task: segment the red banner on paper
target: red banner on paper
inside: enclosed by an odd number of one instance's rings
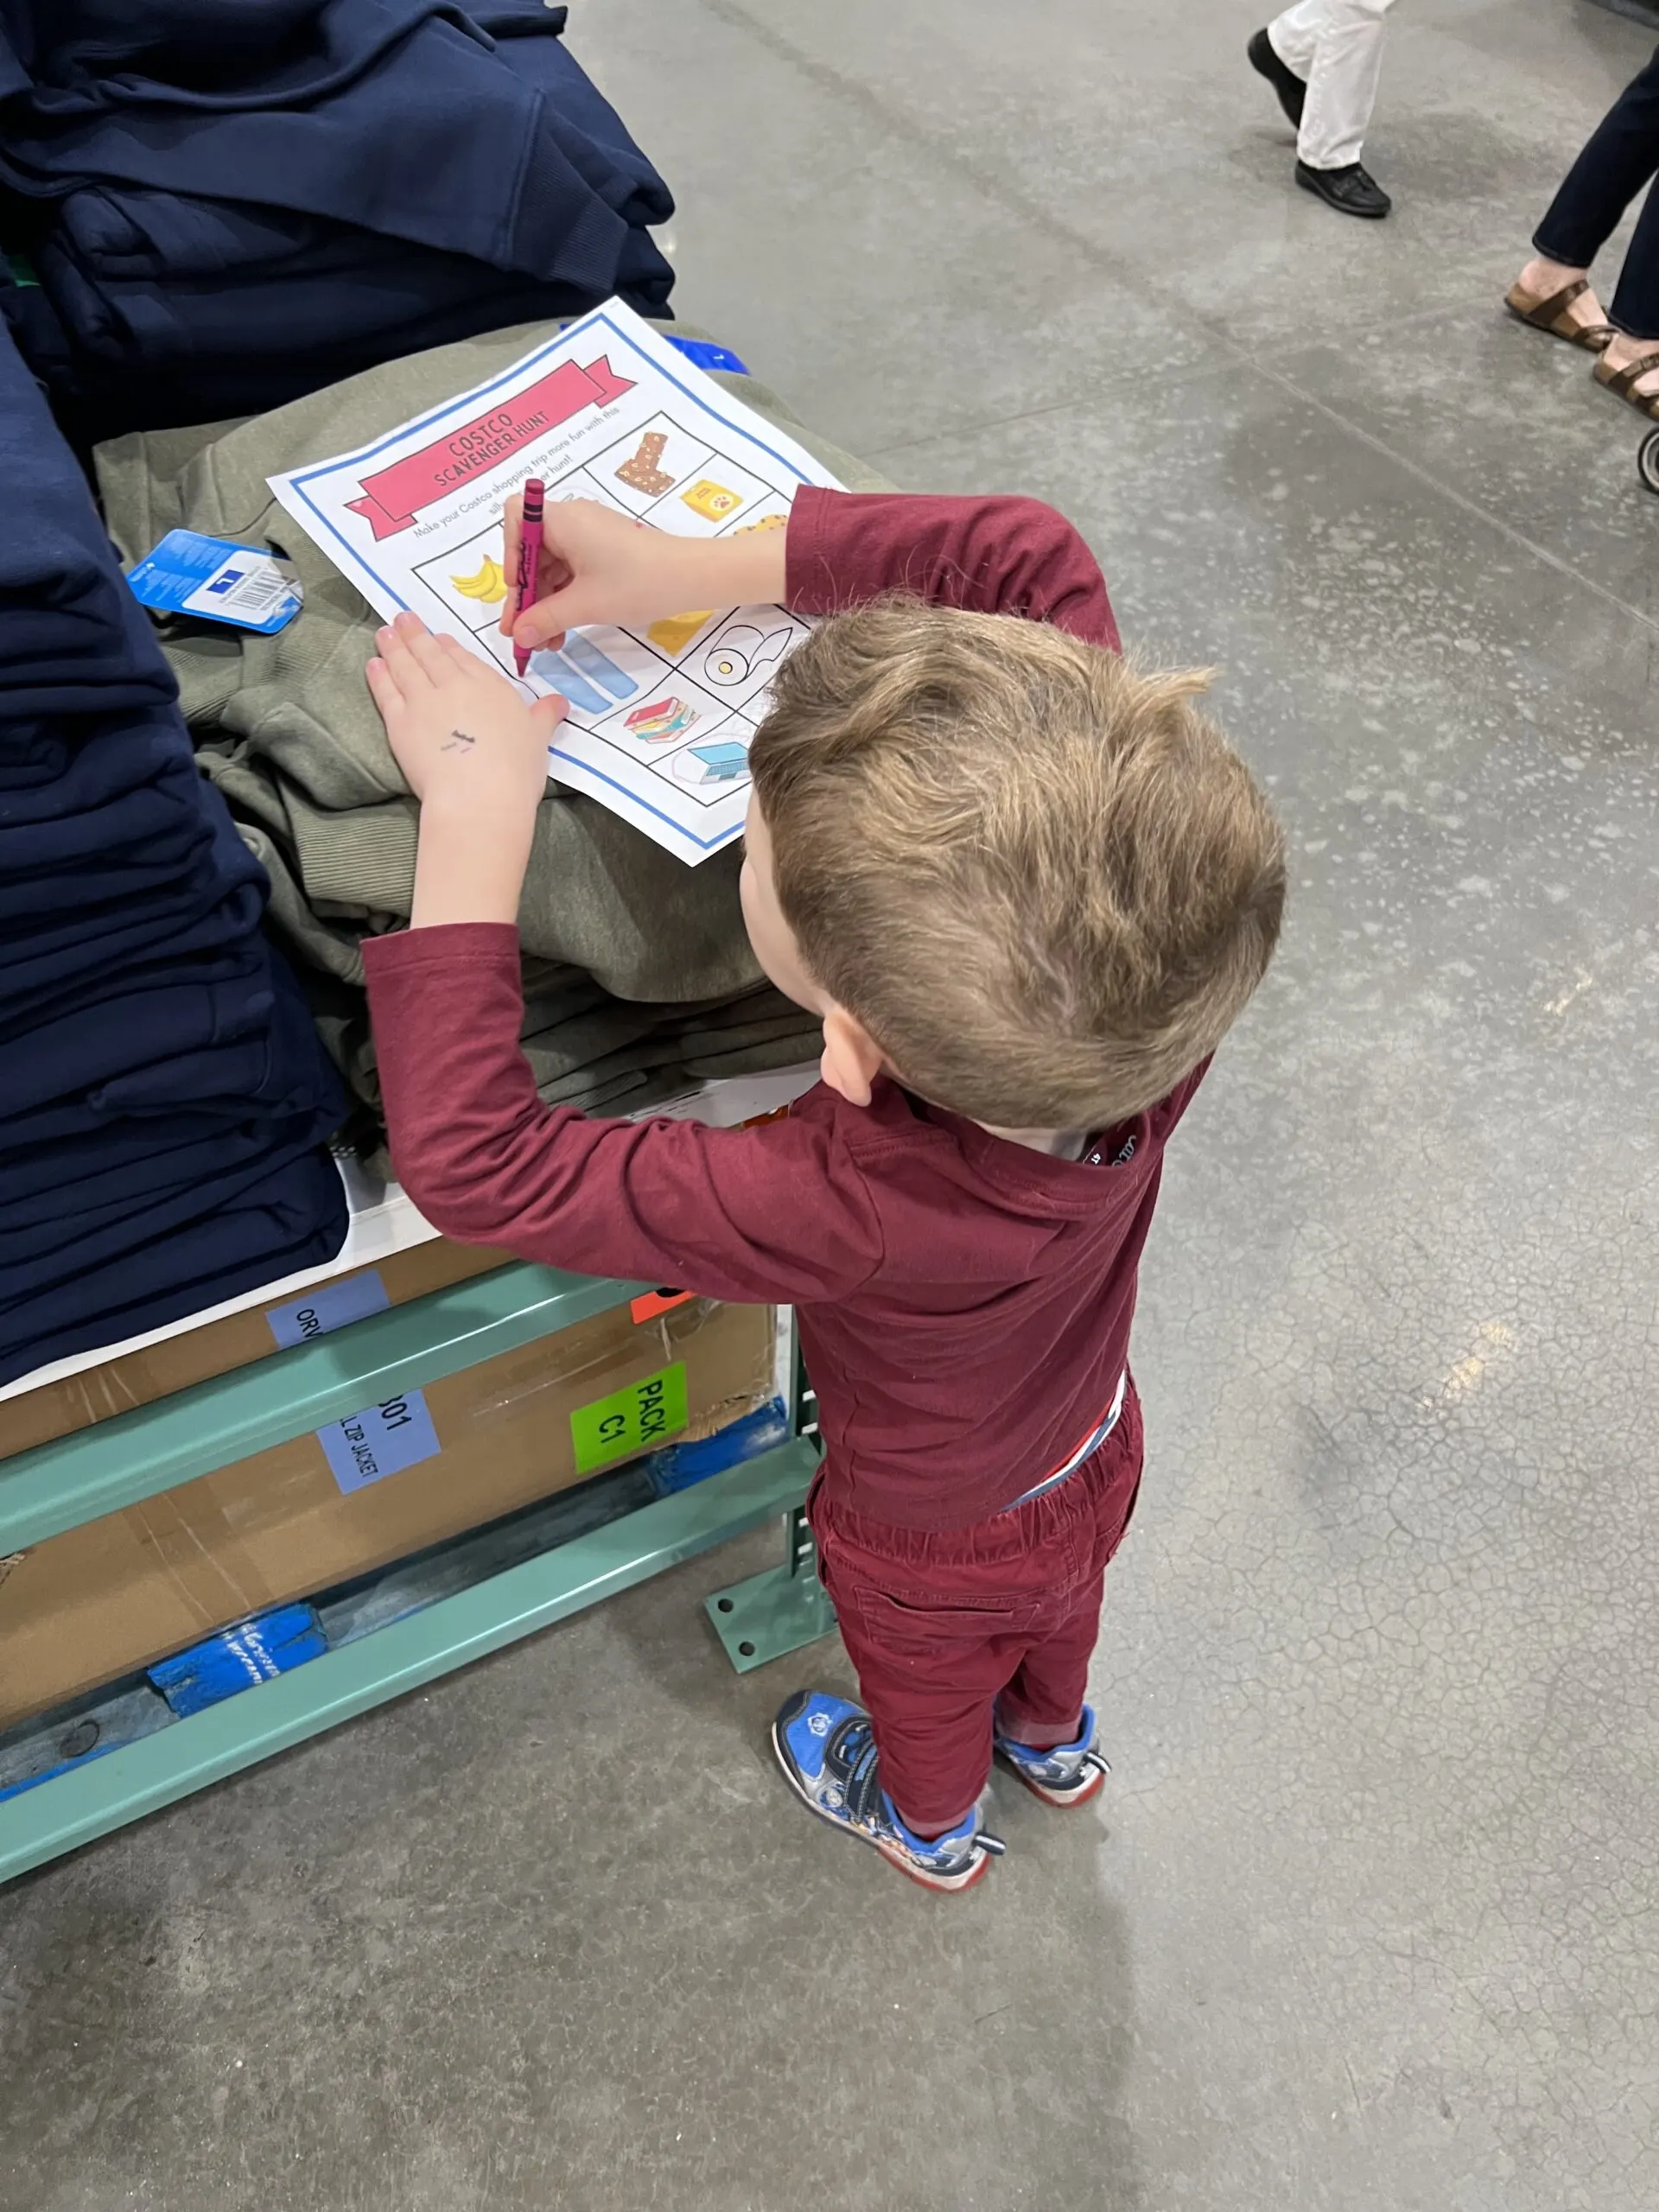
[[[585,367],[568,360],[533,385],[426,447],[360,481],[364,496],[346,504],[368,523],[377,541],[412,526],[421,510],[486,472],[532,439],[565,422],[588,407],[605,405],[633,390],[633,382],[615,372],[602,355]]]

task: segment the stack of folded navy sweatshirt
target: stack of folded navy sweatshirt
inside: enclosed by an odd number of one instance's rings
[[[561,41],[565,9],[520,0],[0,0],[0,242],[39,282],[0,285],[0,311],[77,436],[86,440],[264,411],[384,360],[518,323],[582,312],[613,294],[647,315],[664,315],[673,273],[648,234],[674,212],[667,188]]]
[[[7,495],[0,543],[0,1383],[48,1361],[156,1327],[337,1254],[347,1227],[343,1185],[326,1146],[346,1105],[297,988],[260,928],[267,884],[216,793],[197,773],[169,669],[123,576],[86,484],[35,384],[0,327],[0,480]]]

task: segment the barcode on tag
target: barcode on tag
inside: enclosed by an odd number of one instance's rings
[[[259,623],[282,602],[298,596],[290,580],[269,555],[249,551],[239,552],[223,563],[182,601],[186,611],[223,620]]]
[[[286,589],[285,582],[279,574],[273,571],[238,577],[232,573],[219,588],[222,605],[226,611],[263,613]]]

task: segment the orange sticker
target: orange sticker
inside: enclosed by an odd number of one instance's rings
[[[663,1287],[653,1292],[644,1294],[632,1301],[630,1310],[635,1325],[645,1323],[690,1300],[696,1294],[690,1291]]]

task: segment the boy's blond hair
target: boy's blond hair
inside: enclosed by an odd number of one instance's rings
[[[1053,628],[1020,620],[887,600],[824,620],[783,664],[750,756],[755,790],[771,836],[779,901],[813,978],[861,1022],[907,1084],[925,1098],[995,1128],[1103,1129],[1150,1106],[1216,1046],[1265,973],[1279,932],[1286,886],[1282,834],[1246,768],[1192,702],[1208,681],[1203,672],[1148,672]]]

